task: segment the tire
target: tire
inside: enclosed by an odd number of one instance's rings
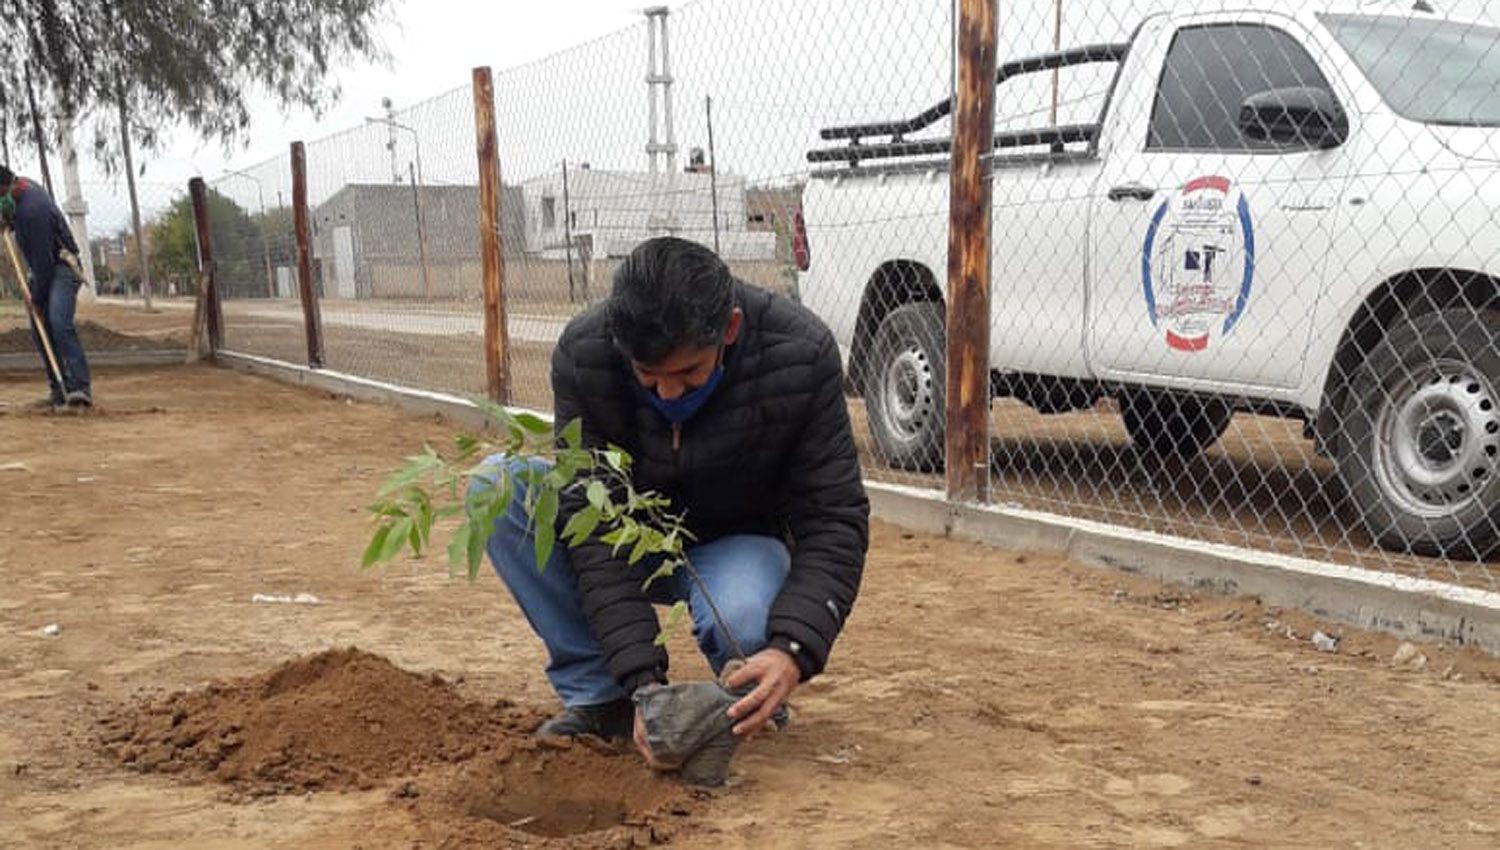
[[[1138,451],[1152,458],[1193,458],[1217,441],[1227,428],[1234,410],[1224,401],[1162,391],[1137,389],[1123,391],[1118,398],[1125,427]]]
[[[1346,404],[1340,414],[1342,435],[1335,462],[1356,518],[1382,548],[1431,556],[1488,557],[1500,544],[1500,314],[1495,311],[1447,310],[1422,315],[1393,326],[1350,378]]]
[[[862,382],[869,427],[881,459],[895,469],[922,472],[939,472],[944,465],[945,391],[945,317],[942,303],[923,302],[905,305],[890,312],[881,323],[872,342]]]

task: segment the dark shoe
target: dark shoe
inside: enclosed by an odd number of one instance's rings
[[[75,390],[67,393],[66,398],[66,405],[71,408],[92,408],[92,400],[90,392],[83,390]]]
[[[65,399],[61,396],[50,396],[36,400],[29,405],[29,409],[42,411],[49,410],[54,410],[65,406]]]
[[[567,708],[538,727],[536,735],[540,737],[575,737],[583,735],[590,735],[607,740],[628,740],[633,736],[634,706],[630,700],[622,698],[608,703]]]

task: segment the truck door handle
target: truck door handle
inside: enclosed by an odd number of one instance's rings
[[[1110,201],[1117,202],[1128,199],[1143,201],[1150,201],[1155,193],[1154,189],[1138,183],[1129,183],[1113,187],[1108,190],[1107,196]]]

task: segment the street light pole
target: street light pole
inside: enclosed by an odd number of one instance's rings
[[[260,227],[264,263],[267,279],[268,297],[274,299],[276,294],[274,274],[269,256],[269,249],[266,231],[267,216],[264,204],[263,187],[262,180],[242,171],[230,169],[226,173],[248,179],[256,184],[261,218]]]
[[[385,125],[391,128],[403,130],[410,133],[413,139],[415,166],[415,182],[413,187],[419,252],[424,288],[425,297],[431,300],[432,294],[428,260],[427,238],[425,233],[423,195],[422,189],[425,185],[421,158],[420,137],[415,129],[390,118],[380,118],[367,116],[365,120],[367,124],[376,123]]]

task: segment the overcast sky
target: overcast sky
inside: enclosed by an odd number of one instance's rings
[[[500,69],[524,63],[637,22],[647,4],[637,0],[569,0],[551,3],[507,0],[393,0],[380,33],[392,56],[388,65],[364,63],[342,67],[333,75],[343,94],[320,120],[305,112],[284,113],[270,98],[256,98],[249,135],[227,152],[219,142],[203,142],[187,131],[172,132],[160,152],[145,157],[141,188],[143,204],[182,188],[191,176],[217,177],[227,167],[243,167],[285,152],[292,139],[313,139],[361,122],[364,116],[379,114],[381,98],[389,96],[401,106],[468,83],[473,66],[488,65]],[[101,223],[129,210],[122,181],[109,181],[87,161],[81,163],[87,196]],[[63,194],[61,171],[55,152],[50,164],[58,195]],[[17,171],[39,174],[33,157],[16,161]]]
[[[419,131],[427,183],[473,182],[472,105],[467,90],[473,66],[495,68],[502,164],[511,183],[556,167],[560,160],[635,170],[645,169],[645,3],[640,0],[394,0],[380,29],[390,63],[346,65],[332,75],[343,95],[320,120],[302,111],[286,114],[268,98],[256,98],[249,134],[227,152],[219,142],[202,142],[186,131],[171,132],[163,149],[145,157],[140,193],[147,217],[182,192],[189,177],[223,178],[227,169],[250,169],[260,176],[268,207],[288,182],[285,160],[256,166],[284,155],[291,140],[306,139],[314,203],[348,181],[388,180],[392,171],[383,128],[362,127],[364,116],[380,114],[382,97],[389,97]],[[766,180],[806,169],[805,150],[817,144],[817,129],[832,123],[901,117],[947,94],[950,0],[700,0],[670,4],[678,139],[684,162],[691,147],[706,145],[704,96],[713,95],[717,151],[722,168]],[[1064,43],[1124,38],[1149,8],[1169,0],[1064,0]],[[1002,56],[1033,52],[1050,46],[1053,0],[1022,0],[1001,5]],[[82,163],[92,236],[118,229],[129,217],[124,184]],[[1087,113],[1089,96],[1101,93],[1108,77],[1079,73],[1064,80],[1063,96]],[[1500,20],[1500,0],[1433,0],[1444,14]],[[255,183],[233,177],[218,185],[246,207],[256,202]],[[399,171],[411,158],[411,136],[398,134]],[[1028,125],[1036,121],[1005,101],[1001,111]],[[58,194],[64,193],[56,157],[51,166]],[[36,164],[18,160],[19,172],[37,174]],[[1031,96],[1025,91],[1009,90],[1006,99]],[[463,89],[447,99],[433,97],[454,89]]]

